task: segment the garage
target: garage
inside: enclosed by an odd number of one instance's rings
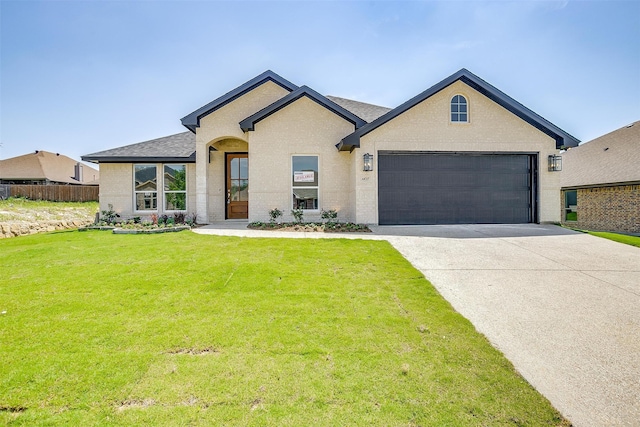
[[[536,194],[537,154],[487,153],[451,153],[391,152],[379,151],[378,156],[378,191],[379,225],[419,224],[497,224],[537,222]]]

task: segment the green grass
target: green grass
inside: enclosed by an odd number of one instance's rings
[[[632,236],[621,234],[606,232],[601,232],[587,231],[589,234],[622,243],[638,247],[640,247],[640,236]]]
[[[386,242],[314,239],[256,239],[204,236],[187,232],[156,235],[114,235],[109,233],[73,231],[0,240],[0,312],[0,365],[0,422],[12,425],[89,425],[362,426],[546,426],[569,425],[548,402],[514,371],[513,366],[444,301],[424,277]]]

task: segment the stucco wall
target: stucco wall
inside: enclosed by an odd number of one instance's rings
[[[563,216],[563,223],[572,227],[595,231],[604,231],[628,233],[640,233],[640,185],[621,185],[619,186],[579,189],[577,191],[577,221],[565,221]]]
[[[560,188],[559,174],[547,171],[546,161],[548,155],[557,153],[555,146],[555,140],[535,128],[463,83],[458,81],[397,117],[361,138],[361,147],[352,153],[361,162],[363,153],[376,154],[378,150],[429,151],[465,152],[466,151],[539,153],[539,218],[541,222],[558,222],[560,218],[559,192]],[[372,172],[363,172],[360,164],[355,170],[356,195],[355,199],[356,221],[362,223],[378,223],[377,188],[377,164]],[[451,98],[458,93],[467,97],[469,109],[469,123],[451,123],[449,115]]]
[[[353,208],[350,197],[352,155],[347,152],[339,152],[334,145],[341,139],[354,131],[354,125],[338,116],[306,97],[303,97],[256,124],[255,131],[249,132],[249,221],[267,221],[269,209],[278,208],[284,212],[283,221],[292,221],[292,182],[291,159],[293,155],[319,155],[319,211],[304,211],[304,221],[320,220],[320,210],[337,209],[340,221],[353,221]]]
[[[196,147],[197,167],[196,198],[198,221],[203,223],[220,220],[224,220],[224,206],[220,206],[220,187],[224,191],[224,184],[220,186],[217,173],[208,162],[208,147],[216,142],[224,140],[235,140],[246,141],[247,135],[240,129],[239,122],[244,119],[288,94],[287,90],[270,81],[268,81],[201,119],[200,127],[196,129]],[[222,157],[222,173],[224,173],[224,157]],[[218,163],[218,156],[216,156],[214,166]],[[209,196],[214,196],[210,200]],[[209,178],[213,179],[210,183]]]
[[[100,211],[109,209],[108,204],[113,205],[113,210],[121,215],[121,219],[129,219],[138,216],[143,218],[151,215],[152,213],[163,214],[164,201],[162,191],[163,189],[161,180],[158,181],[158,211],[150,211],[138,212],[134,211],[133,175],[134,163],[100,163],[101,180],[99,193],[100,205]],[[187,208],[186,212],[190,213],[195,212],[195,164],[191,163],[186,163],[187,185]],[[163,164],[159,163],[144,163],[156,165],[159,178],[162,174]]]

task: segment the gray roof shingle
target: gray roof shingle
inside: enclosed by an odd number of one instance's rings
[[[195,134],[189,131],[172,135],[138,143],[111,149],[82,156],[83,160],[99,163],[100,162],[122,162],[145,161],[178,161],[195,162]]]
[[[631,124],[573,148],[562,154],[563,164],[561,175],[561,187],[566,188],[600,186],[608,184],[629,183],[640,183],[640,120]]]
[[[367,122],[370,122],[387,113],[391,108],[384,107],[352,100],[333,96],[325,96],[330,100],[359,117]]]

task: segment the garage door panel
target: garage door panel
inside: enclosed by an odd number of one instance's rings
[[[530,155],[496,154],[485,155],[465,154],[439,154],[425,153],[389,154],[379,153],[378,175],[379,195],[379,224],[451,224],[474,223],[524,223],[532,221],[532,173],[530,169]]]

